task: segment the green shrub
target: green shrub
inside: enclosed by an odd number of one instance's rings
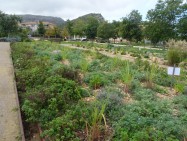
[[[156,99],[155,92],[150,89],[145,89],[140,87],[134,90],[133,91],[133,97],[137,100],[149,100],[147,99],[151,100],[155,100]]]
[[[155,76],[156,71],[156,67],[153,63],[153,65],[149,65],[151,66],[147,69],[146,74],[146,87],[149,88],[153,88],[154,84],[153,85],[153,80]]]
[[[105,75],[101,73],[97,72],[98,73],[93,73],[89,75],[89,73],[85,79],[86,82],[88,82],[90,87],[94,89],[97,89],[107,84],[108,82]]]
[[[183,84],[178,83],[176,85],[175,83],[174,89],[177,91],[175,92],[183,93],[185,89],[185,85]]]
[[[54,54],[52,57],[53,59],[57,61],[61,61],[62,60],[62,56],[59,52],[58,54]]]
[[[124,65],[124,70],[122,70],[121,75],[122,82],[125,84],[125,92],[128,93],[131,87],[131,85],[133,78],[132,74],[130,69],[131,69],[128,62],[127,61],[125,67]]]
[[[175,63],[176,65],[180,63],[182,59],[181,58],[181,51],[177,49],[171,48],[173,49],[169,49],[167,53],[168,64],[173,66]]]
[[[97,98],[97,99],[100,103],[104,103],[106,104],[105,113],[108,114],[106,115],[110,117],[110,119],[114,119],[112,120],[116,119],[116,112],[118,112],[120,108],[121,109],[123,106],[123,100],[124,96],[118,89],[110,87],[110,88],[103,89],[100,93],[99,91],[99,93],[96,98]],[[117,115],[119,116],[119,112]]]
[[[187,42],[185,41],[180,41],[170,40],[167,42],[167,46],[169,47],[167,54],[168,64],[170,65],[174,65],[174,64],[178,65],[181,62],[187,58]]]

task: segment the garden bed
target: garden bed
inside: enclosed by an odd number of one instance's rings
[[[173,94],[174,90],[168,91],[172,80],[167,74],[166,69],[161,67],[154,63],[150,63],[141,59],[136,59],[132,62],[115,57],[111,58],[102,54],[97,51],[82,50],[74,48],[69,48],[55,43],[45,42],[32,42],[30,43],[16,43],[12,45],[12,53],[16,75],[17,86],[21,104],[22,114],[27,125],[37,124],[41,129],[41,137],[47,140],[63,140],[67,141],[72,140],[87,140],[89,141],[100,140],[147,141],[165,141],[184,140],[187,135],[187,96],[181,87],[187,83],[186,76],[186,71],[182,71],[181,76],[176,79],[178,85],[177,94]],[[33,134],[28,127],[27,130],[28,140],[31,140]],[[164,59],[165,51],[161,52],[159,49],[160,54]],[[143,52],[139,50],[138,55],[143,56]],[[164,97],[172,95],[169,99]]]

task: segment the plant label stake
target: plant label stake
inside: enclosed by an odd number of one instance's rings
[[[174,76],[179,76],[180,74],[180,68],[176,67],[174,63],[174,67],[168,67],[168,71],[167,69],[168,73],[168,75],[171,75],[172,77],[171,88],[171,90],[174,84],[174,80],[175,82]]]

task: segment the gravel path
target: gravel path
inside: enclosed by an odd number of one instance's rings
[[[117,57],[118,58],[122,60],[128,60],[130,62],[134,62],[136,58],[136,57],[131,56],[128,54],[124,55],[118,54],[120,53],[116,54],[111,53],[113,52],[101,51],[97,51],[100,53],[106,56],[113,58]],[[89,49],[81,47],[77,47],[70,44],[60,44],[63,46],[71,48],[83,50],[86,50],[94,52],[96,51],[92,49]],[[163,62],[159,63],[161,62],[158,62],[158,66],[162,68],[166,68],[165,69],[169,66],[163,64]],[[147,59],[143,58],[144,61],[147,61],[152,64],[154,63],[151,59]],[[157,59],[159,59],[158,57]]]
[[[17,91],[15,86],[14,75],[14,71],[10,54],[10,44],[8,43],[0,43],[0,141],[24,141],[24,137],[21,119],[18,99],[17,95]]]
[[[106,56],[113,58],[117,57],[118,58],[122,60],[127,60],[131,62],[134,62],[135,58],[136,57],[133,57],[127,54],[127,55],[114,54],[110,52],[104,51],[97,51],[100,53]],[[83,50],[86,50],[94,52],[96,51],[92,49],[90,49],[79,47],[73,46],[69,44],[63,44],[61,45],[67,47],[71,48]]]

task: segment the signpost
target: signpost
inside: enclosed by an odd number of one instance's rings
[[[174,82],[175,81],[174,76],[179,76],[180,74],[180,68],[175,66],[174,64],[174,67],[168,67],[167,71],[168,75],[171,75],[172,76],[171,89],[172,89]]]

